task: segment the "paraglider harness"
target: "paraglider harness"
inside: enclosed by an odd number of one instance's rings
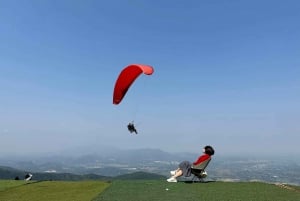
[[[127,126],[128,129],[130,133],[134,133],[133,132],[136,134],[138,134],[138,133],[135,127],[133,121],[131,124],[130,122]]]

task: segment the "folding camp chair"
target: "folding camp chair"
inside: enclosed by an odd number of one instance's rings
[[[203,180],[207,175],[206,171],[205,170],[205,169],[208,165],[211,160],[211,158],[210,158],[206,160],[197,165],[192,165],[191,169],[191,173],[195,176],[192,179],[193,183],[194,182],[196,178],[197,179],[201,182],[205,181]]]

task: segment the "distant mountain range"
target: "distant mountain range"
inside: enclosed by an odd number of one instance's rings
[[[0,158],[0,166],[6,166],[6,168],[2,168],[0,178],[13,178],[19,175],[25,175],[27,172],[34,173],[34,178],[40,180],[45,180],[49,179],[56,180],[79,180],[88,178],[109,180],[115,178],[126,178],[126,175],[143,178],[158,178],[169,177],[169,171],[177,168],[178,164],[184,160],[193,161],[198,158],[198,154],[192,153],[170,153],[155,149],[121,150],[112,149],[114,150],[75,156],[59,155],[52,155],[36,157],[5,157]],[[275,158],[265,157],[251,157],[247,156],[231,157],[219,155],[214,155],[212,161],[207,168],[208,175],[208,179],[213,180],[251,181],[256,180],[271,182],[280,182],[300,185],[300,159],[288,157],[290,158],[279,157]]]

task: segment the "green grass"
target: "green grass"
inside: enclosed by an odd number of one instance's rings
[[[21,182],[19,184],[11,182],[15,184],[10,184],[9,183],[10,187],[4,187],[9,185],[4,182],[0,183],[0,189],[6,189],[1,191],[0,192],[0,201],[89,201],[96,197],[100,193],[110,185],[110,183],[99,181],[83,181],[79,182],[59,181],[44,181],[42,182],[34,182],[36,183],[25,184]]]
[[[170,200],[175,201],[300,201],[300,186],[285,186],[256,182],[220,182],[198,183],[186,183],[182,182],[174,183],[168,183],[164,180],[115,180],[111,183],[102,181],[80,181],[76,182],[66,181],[51,181],[33,182],[29,183],[24,181],[18,181],[0,180],[0,201],[153,201],[166,201]]]
[[[13,180],[0,180],[0,192],[5,190],[9,188],[20,186],[28,183],[31,183],[31,181],[17,180],[19,181]]]
[[[200,183],[186,183],[182,182],[174,183],[168,183],[164,181],[159,181],[114,181],[110,187],[96,198],[94,201],[151,201],[149,200],[158,201],[165,201],[169,200],[176,201],[250,201],[300,201],[300,192],[295,190],[290,190],[281,188],[272,184],[260,183],[239,182],[239,183],[222,182]]]

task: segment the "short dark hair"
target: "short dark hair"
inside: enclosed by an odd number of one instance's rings
[[[204,147],[205,151],[205,153],[211,156],[212,155],[214,155],[214,151],[215,152],[212,146],[208,145]]]

